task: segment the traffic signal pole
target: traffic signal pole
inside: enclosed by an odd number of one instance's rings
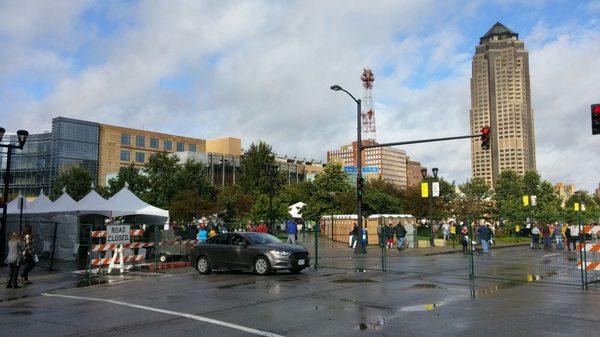
[[[481,132],[480,134],[460,136],[453,137],[435,138],[418,140],[398,142],[387,143],[377,144],[370,144],[362,146],[362,150],[373,148],[377,148],[394,146],[403,145],[416,144],[421,143],[438,142],[452,140],[471,138],[475,138],[485,136]]]

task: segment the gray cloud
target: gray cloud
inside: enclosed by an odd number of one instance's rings
[[[328,89],[334,83],[340,84],[358,96],[362,96],[359,78],[363,66],[373,67],[376,77],[374,97],[380,142],[468,134],[470,55],[457,50],[457,45],[466,41],[477,42],[477,37],[461,35],[457,22],[476,14],[476,5],[460,6],[460,2],[410,1],[366,2],[362,1],[216,2],[187,1],[141,2],[106,10],[107,19],[122,22],[108,37],[99,33],[100,28],[82,20],[82,14],[90,4],[65,1],[57,8],[28,12],[29,4],[0,7],[0,35],[0,57],[18,60],[14,65],[0,65],[0,81],[15,75],[52,81],[52,91],[40,101],[18,87],[0,92],[0,115],[22,114],[24,121],[8,120],[8,127],[26,127],[38,132],[48,128],[52,116],[66,116],[203,138],[234,136],[242,138],[244,147],[259,139],[267,140],[280,154],[325,160],[326,150],[350,142],[355,136],[355,105],[349,98]],[[570,34],[568,29],[557,30],[540,23],[526,44],[531,50],[531,72],[538,147],[538,167],[544,177],[557,181],[573,182],[588,189],[599,179],[592,168],[599,166],[597,155],[590,150],[572,151],[573,141],[582,147],[598,141],[589,137],[588,104],[595,98],[592,84],[600,65],[593,55],[599,47],[597,30]],[[430,167],[438,166],[443,177],[461,182],[470,177],[470,143],[465,140],[445,143],[405,147],[411,157]],[[78,70],[66,53],[84,45],[90,50],[84,55],[92,64]],[[184,90],[172,89],[162,81],[185,82]],[[415,77],[429,79],[417,87],[410,82]],[[438,13],[444,13],[451,21],[440,22]],[[446,74],[439,78],[432,76],[440,72]]]

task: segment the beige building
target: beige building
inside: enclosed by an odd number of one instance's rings
[[[562,200],[565,201],[575,193],[576,189],[574,184],[565,184],[561,182],[560,182],[554,185],[554,187],[557,193]]]
[[[173,135],[149,131],[102,124],[99,124],[99,134],[98,181],[99,185],[106,185],[109,179],[116,176],[120,168],[132,164],[141,167],[145,165],[151,155],[159,152],[176,153],[194,153],[203,154],[209,152],[216,152],[219,156],[236,157],[241,156],[241,139],[228,137],[211,140],[207,140]],[[223,179],[214,179],[219,181]]]
[[[403,189],[407,189],[407,158],[405,150],[389,147],[385,148],[371,148],[362,151],[362,156],[363,174],[366,179],[370,180],[382,178],[394,184]],[[336,162],[348,167],[356,167],[357,163],[357,141],[351,144],[342,146],[339,150],[332,150],[327,152],[327,158],[328,162]],[[363,145],[375,143],[372,141],[364,141]],[[371,168],[376,168],[377,173],[372,173]]]
[[[527,171],[536,169],[534,126],[533,112],[531,106],[528,52],[524,46],[524,42],[518,39],[518,34],[498,22],[481,38],[472,61],[471,96],[470,125],[472,134],[480,133],[484,126],[491,126],[490,150],[482,150],[479,138],[473,138],[471,143],[472,177],[482,178],[493,187],[502,170],[512,169],[522,176]]]

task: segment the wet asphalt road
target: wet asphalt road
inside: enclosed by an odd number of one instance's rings
[[[273,334],[287,336],[594,336],[600,335],[600,290],[593,289],[583,292],[578,287],[491,279],[478,279],[474,282],[459,276],[405,273],[396,270],[418,268],[450,274],[462,274],[464,258],[456,254],[441,257],[412,257],[390,263],[392,272],[383,273],[378,271],[357,272],[351,269],[329,269],[307,270],[301,275],[279,273],[266,277],[259,277],[249,274],[215,273],[207,276],[199,275],[190,268],[173,271],[169,274],[145,274],[138,277],[129,276],[126,282],[54,291],[53,294],[86,298],[73,298],[37,296],[0,303],[1,336],[257,336],[255,329],[264,335]],[[521,262],[531,252],[515,249],[480,257],[480,273],[496,273],[517,268],[524,272],[537,266]],[[539,264],[552,266],[561,256],[545,252]],[[376,263],[370,260],[356,261],[352,265]],[[341,266],[352,258],[334,263]],[[219,322],[206,322],[207,317]],[[98,302],[109,299],[117,302]]]

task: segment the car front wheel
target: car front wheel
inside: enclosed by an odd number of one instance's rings
[[[210,273],[211,271],[210,263],[209,260],[204,256],[202,256],[197,259],[197,269],[200,274],[204,274],[205,275]]]
[[[262,276],[268,275],[270,271],[270,264],[267,258],[263,256],[257,257],[254,263],[254,271],[257,275]]]

